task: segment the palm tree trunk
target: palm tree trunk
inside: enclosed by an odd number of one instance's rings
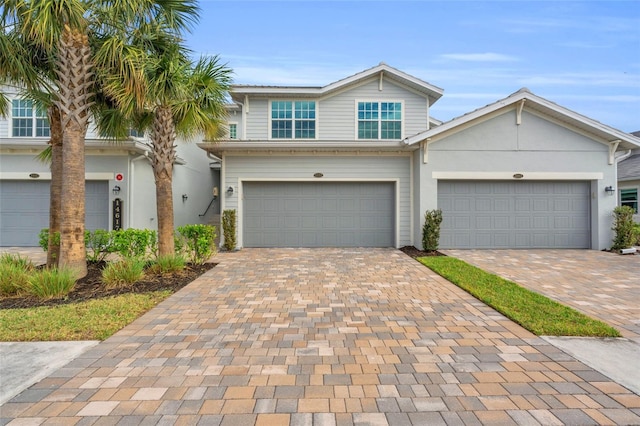
[[[91,75],[91,54],[87,35],[65,26],[59,45],[56,71],[58,75],[57,83],[59,91],[56,105],[61,112],[63,135],[62,158],[62,191],[60,223],[61,236],[59,265],[72,269],[77,279],[87,275],[86,251],[84,238],[85,222],[85,140],[91,103]]]
[[[58,238],[55,237],[60,231],[60,221],[62,190],[62,169],[63,165],[62,152],[62,132],[60,112],[55,106],[48,108],[48,113],[50,128],[51,162],[51,177],[50,200],[49,223],[49,235],[48,240],[47,263],[47,267],[57,267],[60,254],[60,246]]]
[[[153,148],[152,165],[155,180],[158,223],[158,247],[159,255],[173,255],[175,251],[174,236],[174,216],[173,209],[172,176],[173,164],[176,157],[175,146],[175,126],[171,109],[166,106],[161,106],[155,111],[152,133]]]

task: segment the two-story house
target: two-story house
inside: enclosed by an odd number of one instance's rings
[[[442,124],[431,118],[431,107],[442,95],[444,90],[382,63],[370,69],[322,87],[254,86],[233,86],[229,140],[199,144],[220,163],[222,208],[238,211],[238,241],[240,247],[342,247],[359,246],[382,247],[420,246],[424,211],[441,207],[444,217],[441,242],[442,248],[605,248],[611,245],[611,213],[616,204],[616,159],[629,150],[640,146],[640,139],[583,116],[522,89],[504,99]]]
[[[220,210],[235,209],[238,217],[237,238],[239,247],[396,247],[411,245],[421,248],[424,211],[439,208],[443,210],[441,248],[608,248],[612,240],[612,212],[617,203],[616,163],[640,146],[640,139],[576,113],[522,89],[501,100],[444,123],[431,117],[432,107],[444,93],[442,89],[382,63],[377,66],[322,87],[264,86],[234,85],[229,112],[228,139],[191,144],[178,143],[179,166],[174,168],[174,205],[176,226],[188,223],[216,223]],[[46,117],[15,92],[8,93],[13,103],[10,116],[0,121],[0,245],[36,246],[38,231],[48,225],[49,167],[35,159],[48,140]],[[135,137],[117,144],[107,143],[90,130],[87,140],[87,228],[125,227],[156,228],[154,183],[145,139]],[[116,220],[116,204],[122,216]]]
[[[49,137],[49,126],[46,113],[35,107],[31,101],[23,99],[17,89],[5,86],[0,89],[9,99],[11,104],[8,117],[0,118],[0,246],[38,246],[38,232],[49,225],[49,199],[51,175],[49,165],[38,160],[37,155],[46,148]],[[86,139],[86,229],[111,229],[131,227],[157,229],[154,176],[148,158],[150,141],[133,133],[131,138],[125,141],[111,142],[99,137],[95,129],[89,128]],[[218,176],[210,167],[211,162],[195,144],[178,142],[177,149],[179,158],[174,169],[174,206],[176,226],[192,223],[208,223],[214,221],[219,210],[219,201],[212,201],[212,187],[219,184],[213,180]]]

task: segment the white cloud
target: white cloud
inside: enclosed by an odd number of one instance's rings
[[[487,52],[485,53],[458,53],[444,54],[440,55],[440,58],[447,60],[465,61],[472,62],[510,62],[517,61],[518,58],[511,56],[497,53]]]
[[[518,79],[519,84],[523,85],[540,86],[555,86],[559,85],[568,86],[581,86],[618,87],[640,87],[640,75],[621,72],[587,72],[585,73],[563,73],[534,76]]]

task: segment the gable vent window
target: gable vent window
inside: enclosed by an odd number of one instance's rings
[[[314,101],[273,101],[271,104],[271,138],[276,139],[314,139],[316,127],[316,106]]]
[[[50,137],[50,129],[46,111],[45,109],[38,107],[34,107],[32,100],[12,100],[12,137],[19,137]]]
[[[399,102],[358,102],[358,139],[402,139],[402,104]]]

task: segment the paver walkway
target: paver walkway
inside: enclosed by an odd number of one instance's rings
[[[640,255],[622,255],[593,250],[446,250],[445,253],[503,277],[601,320],[617,328],[623,336],[640,341]]]
[[[513,323],[395,249],[246,249],[217,256],[219,265],[126,328],[1,407],[2,422],[12,424],[109,424],[306,425],[564,424],[640,424],[640,397],[634,394]]]

